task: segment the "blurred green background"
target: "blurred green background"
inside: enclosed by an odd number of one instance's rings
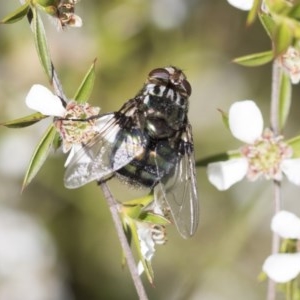
[[[259,22],[248,28],[244,25],[247,14],[232,7],[226,1],[194,0],[131,0],[121,1],[81,0],[76,7],[76,12],[83,20],[83,28],[58,32],[47,16],[44,19],[53,60],[67,96],[71,98],[93,60],[97,58],[97,77],[90,103],[101,107],[102,112],[114,111],[139,91],[149,71],[156,67],[175,65],[184,70],[193,88],[190,104],[189,118],[193,128],[196,159],[227,150],[236,148],[241,144],[234,139],[223,125],[217,109],[221,108],[226,111],[233,101],[248,99],[256,100],[263,113],[268,126],[271,73],[271,65],[257,68],[244,68],[231,63],[232,59],[239,56],[270,49],[270,43]],[[48,278],[55,278],[46,292],[35,298],[23,295],[16,299],[59,300],[138,299],[127,269],[121,269],[121,251],[107,206],[98,187],[93,183],[76,190],[66,190],[63,184],[64,162],[66,157],[59,151],[51,155],[35,179],[24,192],[20,193],[23,176],[33,151],[50,120],[19,130],[0,128],[0,204],[4,211],[8,209],[17,219],[21,216],[26,216],[44,233],[38,245],[44,245],[45,238],[54,250],[49,253],[42,246],[39,251],[45,259],[52,257],[52,263],[47,265],[46,272],[40,276],[40,285],[47,285]],[[265,299],[266,282],[259,282],[258,278],[264,259],[269,255],[271,246],[270,220],[273,208],[271,183],[262,181],[254,183],[242,182],[225,192],[219,192],[208,182],[205,169],[198,169],[197,174],[201,208],[199,229],[193,239],[183,240],[174,228],[168,227],[168,244],[158,247],[153,262],[155,277],[155,287],[151,286],[143,276],[145,286],[150,299],[203,299],[207,300],[230,299]],[[38,60],[29,26],[25,19],[17,24],[0,26],[0,120],[5,121],[32,113],[26,106],[24,99],[31,86],[36,83],[49,86]],[[3,231],[4,239],[0,240],[0,299],[10,300],[6,284],[8,280],[4,268],[6,257],[1,251],[3,245],[20,253],[24,253],[22,241],[17,245],[10,241],[6,228],[15,223],[16,230],[22,229],[18,222],[8,222],[2,227],[0,217],[0,236]],[[299,189],[284,181],[282,194],[285,208],[299,213]],[[289,138],[299,133],[299,108],[298,99],[299,89],[295,87],[293,107],[285,133]],[[110,186],[117,199],[124,200],[133,198],[136,192],[117,181],[111,181]],[[1,1],[1,18],[18,6],[18,1]],[[13,274],[13,267],[18,272],[19,264],[13,264],[9,268]]]

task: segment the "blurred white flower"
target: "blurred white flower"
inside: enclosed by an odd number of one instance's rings
[[[241,180],[246,176],[249,180],[253,181],[262,176],[267,179],[281,180],[283,172],[291,182],[300,186],[300,159],[292,159],[292,148],[284,142],[282,136],[276,136],[268,129],[263,130],[263,120],[261,112],[253,100],[246,100],[233,103],[230,108],[228,118],[230,131],[234,137],[247,144],[240,149],[240,157],[230,159],[225,161],[210,163],[207,168],[208,179],[218,190],[225,190],[237,182]]]
[[[143,257],[146,261],[151,262],[155,252],[155,244],[164,244],[166,241],[166,236],[165,227],[161,225],[155,225],[150,223],[144,222],[136,222],[137,226],[137,232],[140,244],[141,253]],[[139,274],[142,274],[144,270],[143,264],[140,261],[138,265],[138,270]]]
[[[300,51],[297,49],[293,47],[289,47],[288,49],[283,55],[279,56],[279,62],[282,68],[290,78],[292,83],[297,85],[300,81]]]
[[[254,1],[255,0],[227,0],[228,3],[233,6],[241,10],[243,10],[247,11],[251,9],[253,5]]]
[[[274,281],[278,283],[285,283],[293,279],[300,274],[300,252],[297,253],[281,253],[270,255],[265,261],[262,268],[265,273]],[[300,220],[295,214],[285,211],[280,211],[272,218],[271,227],[272,231],[276,233],[281,237],[285,239],[300,239]]]
[[[296,277],[300,272],[300,253],[277,253],[279,254],[274,254],[268,257],[265,261],[262,268],[265,273],[274,281],[278,283],[285,283],[290,281]]]
[[[278,212],[272,219],[271,223],[271,227],[272,231],[276,233],[281,237],[285,239],[296,239],[300,240],[300,219],[294,214],[290,212],[282,210],[283,211]]]
[[[17,300],[62,300],[71,299],[63,285],[63,281],[59,272],[54,245],[46,231],[29,216],[25,214],[2,206],[0,210],[0,300],[6,300],[10,299]]]
[[[151,6],[151,10],[153,22],[159,27],[163,29],[171,29],[179,26],[187,17],[187,13],[188,5],[187,1],[183,0],[150,0]]]

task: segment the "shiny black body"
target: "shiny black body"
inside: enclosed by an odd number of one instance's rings
[[[67,168],[65,179],[65,185],[69,188],[76,188],[93,180],[102,181],[113,175],[134,186],[149,188],[154,194],[154,198],[157,203],[167,203],[171,211],[174,220],[180,233],[185,237],[194,234],[198,223],[198,200],[196,184],[192,131],[187,116],[189,104],[188,100],[191,93],[191,87],[184,74],[181,70],[175,67],[167,67],[155,69],[149,73],[148,78],[141,91],[132,99],[128,101],[116,112],[100,116],[97,124],[99,133],[94,139],[75,154]]]

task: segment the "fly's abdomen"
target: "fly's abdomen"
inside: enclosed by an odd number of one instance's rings
[[[179,157],[176,151],[170,147],[168,140],[165,140],[154,143],[150,148],[145,147],[144,152],[131,161],[128,165],[116,171],[117,175],[131,184],[148,188],[152,188],[160,181],[166,176],[171,175],[174,171],[175,166],[178,161]]]

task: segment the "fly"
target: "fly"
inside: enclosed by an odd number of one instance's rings
[[[101,115],[96,119],[97,134],[75,154],[68,163],[64,179],[66,188],[77,188],[91,181],[102,181],[114,176],[134,186],[148,188],[153,192],[155,201],[169,209],[179,232],[185,238],[193,235],[197,229],[199,213],[199,206],[196,183],[194,151],[192,129],[187,117],[191,87],[184,73],[178,68],[171,66],[163,68],[158,68],[151,71],[146,82],[141,90],[136,96],[125,103],[119,111]]]

